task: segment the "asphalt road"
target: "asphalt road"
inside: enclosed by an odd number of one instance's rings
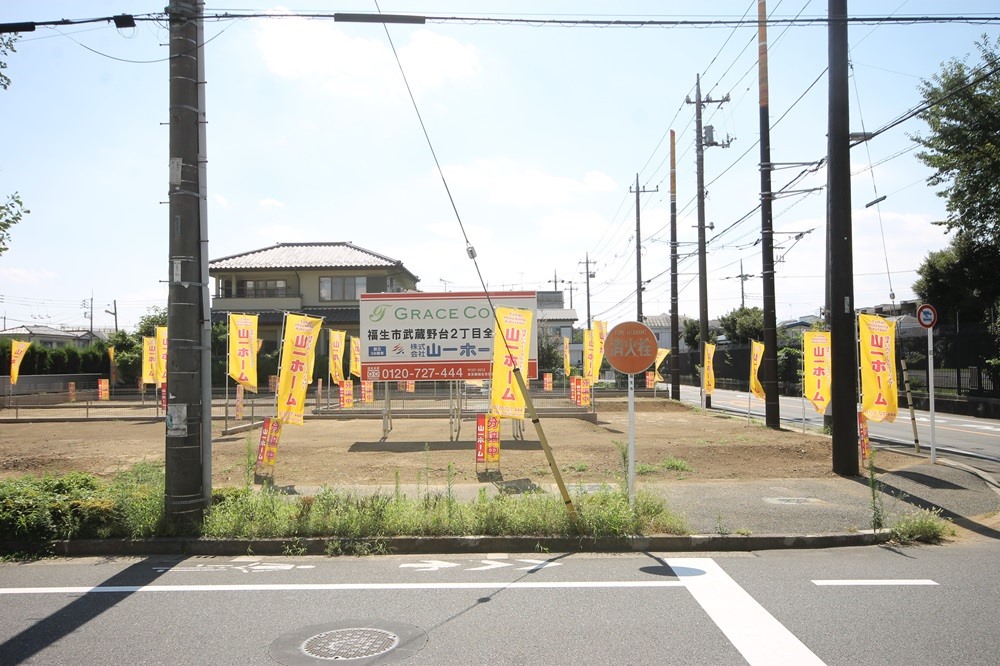
[[[322,661],[308,655],[382,650],[396,637],[399,644],[383,654],[383,661],[355,660],[358,664],[404,659],[407,664],[568,664],[591,663],[652,664],[995,664],[998,645],[995,622],[1000,605],[1000,578],[993,574],[998,551],[996,542],[980,541],[898,550],[879,547],[685,556],[659,553],[611,555],[382,556],[365,558],[148,558],[110,561],[93,559],[0,565],[0,663],[205,664],[308,664]]]
[[[990,473],[1000,474],[1000,421],[945,413],[935,413],[935,445],[938,452],[961,456],[965,462]],[[914,451],[913,428],[908,409],[901,405],[899,415],[894,423],[869,422],[869,434],[872,441]],[[815,430],[823,428],[823,415],[817,413],[810,403],[801,398],[781,396],[779,400],[779,412],[784,427],[791,429],[802,428],[804,420],[806,429]],[[746,415],[748,407],[752,418],[764,420],[764,403],[756,398],[749,398],[746,392],[717,389],[712,394],[712,409],[719,409]],[[922,453],[929,454],[931,442],[930,433],[930,412],[915,410],[918,437]],[[691,404],[700,404],[699,387],[681,386],[681,400]]]

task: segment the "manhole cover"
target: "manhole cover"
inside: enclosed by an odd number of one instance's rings
[[[278,638],[269,647],[270,656],[280,663],[289,666],[301,666],[331,661],[349,661],[357,665],[389,662],[403,660],[415,654],[426,645],[427,635],[418,627],[403,623],[373,619],[355,619],[306,627]]]
[[[399,645],[399,636],[385,630],[366,628],[353,628],[326,632],[312,637],[303,644],[301,649],[308,655],[325,660],[350,660],[375,656],[385,653]]]

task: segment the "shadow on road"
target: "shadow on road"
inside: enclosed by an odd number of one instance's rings
[[[71,634],[134,594],[135,590],[118,592],[86,593],[4,642],[0,646],[0,661],[4,664],[19,664],[28,660],[47,647]],[[149,559],[143,559],[101,583],[98,587],[141,587],[152,583],[171,567],[153,568]]]

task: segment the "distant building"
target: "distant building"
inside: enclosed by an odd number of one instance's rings
[[[212,315],[213,323],[225,322],[228,312],[258,314],[258,333],[264,344],[262,352],[272,351],[277,348],[284,312],[295,312],[324,318],[326,326],[346,331],[355,337],[360,334],[360,294],[415,291],[419,278],[405,268],[402,262],[346,242],[311,242],[307,243],[284,243],[211,260],[208,273],[215,281]]]
[[[15,339],[24,342],[28,342],[39,347],[52,349],[71,346],[84,347],[90,344],[90,335],[89,330],[85,333],[63,330],[44,325],[24,325],[0,331],[0,338]]]
[[[537,291],[537,328],[539,336],[554,339],[561,344],[562,337],[567,337],[572,340],[574,323],[578,320],[575,308],[564,308],[564,297],[562,291]]]
[[[644,323],[649,327],[656,337],[658,348],[671,349],[672,345],[671,328],[671,314],[660,314],[643,317]],[[678,324],[679,351],[682,352],[688,351],[688,347],[683,338],[683,331],[685,323],[690,318],[683,315],[678,315]]]

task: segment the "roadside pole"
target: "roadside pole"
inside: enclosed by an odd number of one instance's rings
[[[634,378],[635,374],[646,371],[656,361],[657,341],[649,326],[637,321],[619,323],[609,331],[605,340],[605,357],[614,369],[628,376],[628,446],[627,483],[630,506],[635,507],[635,399]]]
[[[927,368],[929,403],[931,463],[936,464],[935,416],[934,363],[933,336],[933,329],[937,322],[938,317],[935,307],[929,304],[922,304],[917,309],[917,321],[927,330]]]

